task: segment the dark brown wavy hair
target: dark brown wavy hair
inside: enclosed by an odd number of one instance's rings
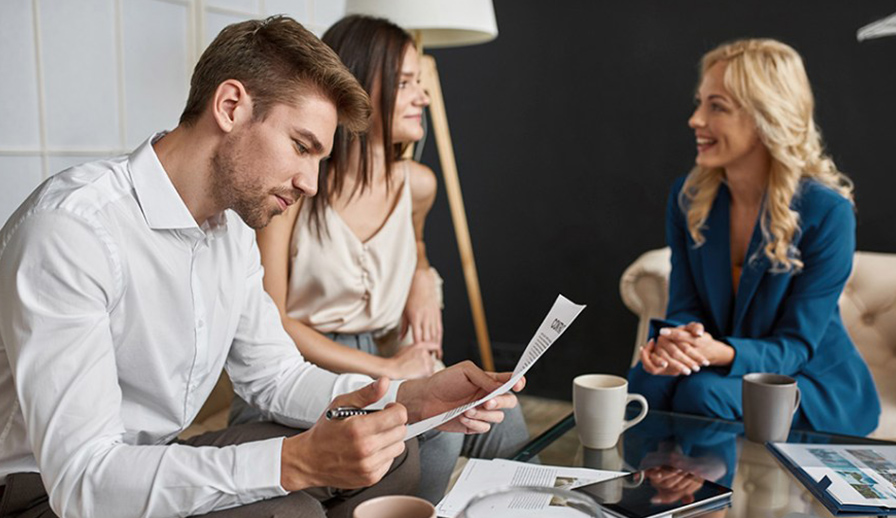
[[[359,15],[351,15],[342,19],[325,32],[322,41],[332,48],[368,94],[372,93],[376,84],[380,85],[378,98],[371,98],[371,103],[377,106],[381,115],[381,129],[385,149],[393,151],[385,153],[385,167],[388,172],[403,152],[403,145],[392,143],[392,123],[403,56],[408,46],[414,44],[412,37],[404,30],[388,20]],[[322,212],[342,190],[349,165],[349,155],[352,147],[356,141],[360,148],[360,180],[353,189],[352,195],[359,194],[371,186],[373,173],[373,153],[367,133],[357,133],[341,126],[336,131],[333,149],[329,160],[320,167],[318,195],[312,198],[311,221],[318,235],[327,231],[322,222]],[[390,174],[385,178],[389,189]]]

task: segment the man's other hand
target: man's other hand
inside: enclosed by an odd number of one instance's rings
[[[465,361],[433,374],[428,378],[406,381],[399,388],[397,400],[407,408],[410,422],[416,422],[480,399],[510,380],[512,373],[493,373],[483,371],[470,361]],[[454,419],[443,424],[439,429],[450,432],[473,433],[483,433],[488,431],[492,424],[501,422],[504,417],[503,409],[517,406],[517,397],[509,392],[492,399],[479,406],[470,409]],[[525,378],[521,378],[511,389],[516,393],[525,387]]]

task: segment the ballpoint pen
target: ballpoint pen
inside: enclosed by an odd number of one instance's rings
[[[348,407],[338,407],[327,410],[325,415],[328,420],[338,419],[339,420],[358,415],[366,415],[370,413],[379,411],[379,409],[365,409],[347,406]]]

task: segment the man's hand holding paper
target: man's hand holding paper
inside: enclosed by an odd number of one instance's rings
[[[442,430],[472,433],[487,431],[491,424],[503,420],[500,409],[515,406],[516,398],[509,391],[520,391],[525,384],[524,375],[568,327],[586,306],[574,304],[560,294],[551,309],[525,349],[512,374],[504,373],[483,373],[471,363],[462,369],[446,369],[446,375],[439,377],[440,372],[426,380],[406,381],[399,390],[399,400],[404,404],[402,389],[412,391],[405,395],[410,403],[408,407],[411,424],[407,429],[406,440],[438,426]]]
[[[428,416],[437,416],[478,401],[505,385],[511,379],[512,373],[491,373],[482,371],[471,362],[465,361],[424,379],[405,381],[399,389],[397,400],[407,407],[410,422],[419,421]],[[504,417],[502,409],[514,407],[517,403],[516,396],[511,393],[504,393],[466,410],[438,426],[441,430],[465,433],[483,433],[488,431],[491,425],[502,421]],[[510,387],[514,393],[520,391],[525,385],[525,378],[521,377]]]

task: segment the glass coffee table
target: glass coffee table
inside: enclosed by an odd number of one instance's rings
[[[748,441],[744,436],[743,423],[651,410],[643,421],[625,432],[616,447],[604,450],[593,450],[582,446],[577,435],[574,418],[571,414],[537,437],[533,438],[512,460],[529,462],[537,458],[542,464],[584,467],[607,470],[631,471],[664,465],[671,465],[733,488],[732,507],[706,516],[724,516],[728,518],[793,518],[832,517],[831,513],[809,493],[801,483],[769,453],[764,445]],[[888,442],[865,438],[796,430],[792,430],[787,442],[827,444],[894,444]]]

